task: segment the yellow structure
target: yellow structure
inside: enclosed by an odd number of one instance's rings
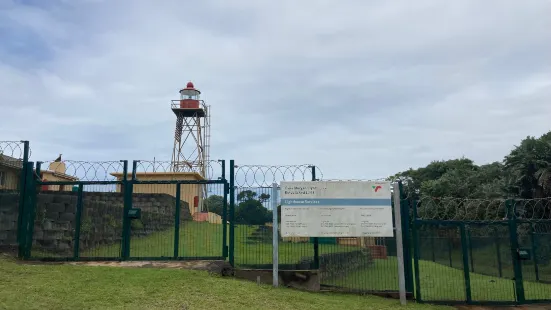
[[[180,181],[203,180],[205,179],[198,173],[194,172],[147,172],[145,173],[136,173],[136,178],[141,181],[157,181],[176,180]],[[197,184],[182,184],[180,190],[180,200],[189,203],[191,216],[200,211],[199,209],[201,196],[201,185]],[[163,194],[167,194],[176,197],[176,184],[134,184],[133,189],[133,193]],[[123,173],[110,173],[120,181],[123,177]],[[120,185],[117,185],[117,192],[121,191]],[[131,173],[128,173],[127,180],[131,179]]]
[[[21,170],[22,168],[22,161],[2,154],[0,154],[0,189],[5,190],[17,190],[19,186]]]
[[[0,189],[7,190],[16,190],[19,188],[22,166],[22,160],[17,159],[3,155],[0,155]],[[41,170],[41,177],[43,181],[78,181],[78,178],[70,176],[65,174],[66,166],[63,162],[52,162],[50,165],[48,170]],[[62,186],[56,185],[44,185],[40,190],[47,191],[70,191],[72,190],[71,186],[67,185]]]
[[[52,162],[49,166],[48,170],[41,170],[41,177],[42,181],[49,181],[51,182],[56,181],[72,181],[70,182],[78,181],[78,178],[65,174],[66,170],[66,165],[62,162]],[[40,189],[43,191],[72,191],[72,185],[45,185]]]

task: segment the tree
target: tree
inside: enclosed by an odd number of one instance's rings
[[[537,139],[534,137],[528,137],[521,141],[520,145],[515,147],[510,154],[505,157],[505,170],[509,175],[508,184],[508,190],[513,194],[525,199],[546,197],[551,195],[551,132],[550,132]]]
[[[205,208],[208,212],[211,212],[219,215],[222,216],[223,212],[224,201],[224,197],[217,195],[212,195],[207,198],[206,198],[204,202]]]
[[[246,190],[241,192],[237,195],[237,201],[241,201],[252,200],[256,199],[257,193],[250,190]]]
[[[263,193],[259,195],[255,192],[250,190],[246,190],[241,192],[237,196],[237,200],[240,201],[236,209],[236,220],[240,223],[252,225],[263,225],[267,222],[272,222],[272,212],[263,206],[263,203],[270,199],[270,195]]]
[[[270,199],[270,195],[265,193],[262,193],[259,197],[259,201],[263,203],[269,200]]]
[[[412,199],[419,199],[422,194],[422,190],[426,191],[426,195],[433,195],[450,194],[453,190],[458,191],[457,185],[461,184],[458,178],[463,174],[470,174],[478,168],[473,161],[467,158],[462,158],[444,161],[434,161],[425,167],[414,169],[411,168],[406,171],[398,173],[388,178],[391,181],[401,180],[403,182],[405,194]],[[440,183],[433,183],[438,180],[443,177]],[[444,177],[447,173],[451,173],[445,177]]]
[[[236,214],[236,219],[238,223],[253,225],[263,225],[267,222],[270,222],[272,218],[271,212],[266,208],[262,204],[259,200],[252,199],[250,200],[246,200],[242,202],[237,206]]]

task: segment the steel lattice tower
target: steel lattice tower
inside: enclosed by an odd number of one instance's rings
[[[172,157],[172,168],[173,172],[196,172],[206,179],[210,178],[207,169],[209,159],[210,143],[210,114],[209,108],[200,97],[200,91],[195,88],[192,82],[188,82],[185,88],[180,90],[180,100],[172,100],[172,109],[177,118],[176,123],[174,145]]]

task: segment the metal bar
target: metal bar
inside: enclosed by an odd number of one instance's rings
[[[39,181],[40,186],[41,185],[57,185],[61,186],[66,185],[111,185],[122,184],[122,182],[120,181]]]
[[[394,183],[393,187],[394,197],[394,207],[395,225],[396,247],[397,251],[398,273],[399,291],[400,301],[402,305],[406,305],[407,302],[406,297],[406,286],[404,264],[404,253],[403,244],[402,225],[401,214],[400,201],[401,203],[400,194],[400,187],[398,183]]]
[[[502,274],[502,263],[501,256],[500,243],[499,241],[497,229],[496,228],[494,239],[495,239],[497,255],[498,268],[498,272],[500,279],[503,275]]]
[[[431,239],[431,243],[432,257],[432,261],[435,262],[436,262],[435,251],[434,238],[435,240],[434,236],[431,236],[430,241]]]
[[[123,210],[123,224],[122,235],[121,258],[123,260],[127,260],[130,256],[130,241],[131,225],[130,220],[128,217],[128,213],[132,206],[132,195],[134,178],[137,165],[137,161],[133,162],[132,180],[123,181],[124,193],[123,199],[124,203]],[[123,173],[125,176],[128,172],[128,166],[126,163],[123,167]]]
[[[123,177],[122,182],[118,183],[120,188],[120,191],[123,196],[123,203],[124,204],[124,200],[126,189],[126,184],[128,180],[128,161],[126,160],[121,160],[119,161],[123,163]],[[125,206],[123,204],[123,209],[124,207]]]
[[[417,207],[418,201],[412,201],[413,209],[413,232],[412,230],[413,238],[414,274],[415,278],[414,277],[415,283],[415,295],[416,301],[420,303],[423,302],[421,293],[420,274],[419,266],[420,252],[419,240],[418,231],[418,227],[420,224],[417,219],[418,217],[417,211]]]
[[[398,182],[399,188],[399,195],[401,202],[400,204],[401,208],[402,233],[404,253],[404,262],[406,285],[406,292],[414,292],[414,281],[413,270],[411,245],[410,218],[410,207],[409,202],[404,196],[403,185],[401,181]]]
[[[134,160],[133,162],[132,169],[132,181],[137,181],[136,172],[137,174],[137,163],[139,162],[138,160]]]
[[[450,267],[453,267],[452,252],[452,242],[451,237],[448,236],[448,249],[449,263]]]
[[[473,255],[472,238],[470,228],[467,232],[468,243],[469,247],[470,264],[471,272],[475,273],[474,272],[474,260]]]
[[[215,256],[179,257],[175,260],[174,257],[169,257],[157,256],[155,257],[130,257],[129,260],[142,261],[185,261],[208,260],[223,260],[223,257]],[[28,260],[47,262],[56,262],[75,261],[74,257],[37,257],[31,256]],[[78,261],[107,261],[111,262],[116,261],[120,262],[121,261],[120,257],[79,257]]]
[[[24,146],[23,159],[22,168],[20,173],[19,196],[19,200],[17,232],[18,252],[18,256],[20,259],[23,258],[24,248],[24,241],[26,237],[24,233],[27,230],[21,229],[25,226],[25,222],[26,218],[25,215],[26,211],[25,208],[26,186],[26,180],[27,174],[26,170],[28,167],[27,163],[29,158],[29,141],[21,141]]]
[[[28,259],[31,255],[31,251],[33,240],[34,228],[34,224],[36,212],[36,180],[34,176],[33,166],[33,162],[28,162],[26,170],[27,175],[26,178],[26,187],[25,208],[26,212],[25,227],[25,242],[24,259]],[[37,171],[40,171],[41,162],[37,162]]]
[[[81,223],[83,203],[83,189],[84,185],[80,184],[78,188],[77,197],[77,201],[75,221],[75,234],[74,241],[73,256],[76,261],[79,258],[80,242],[81,227]]]
[[[174,243],[174,258],[180,257],[179,252],[179,246],[180,228],[180,224],[181,202],[181,185],[177,184],[179,185],[176,185],[176,195],[175,200],[176,198],[175,209],[175,222]]]
[[[229,185],[230,195],[229,220],[230,218],[229,239],[229,262],[232,267],[235,267],[235,226],[234,220],[235,214],[235,170],[235,164],[234,160],[230,160],[230,171],[229,169],[230,177],[230,181]]]
[[[517,226],[515,207],[516,207],[514,201],[510,200],[506,200],[506,206],[508,211],[509,219],[509,228],[510,236],[511,254],[513,263],[515,278],[515,290],[517,301],[522,305],[525,301],[524,287],[523,283],[522,270],[519,260],[518,255],[519,245],[518,243]]]
[[[314,253],[314,269],[318,269],[320,268],[319,251],[319,239],[318,237],[314,237],[313,239]],[[315,166],[311,166],[311,171],[312,181],[317,181],[316,174],[316,168]]]
[[[472,303],[472,297],[470,277],[469,266],[469,257],[467,244],[467,240],[466,227],[464,223],[460,225],[461,243],[462,248],[463,268],[465,285],[466,301],[468,304]]]
[[[228,222],[227,218],[228,216],[227,212],[228,202],[227,202],[229,191],[229,184],[226,182],[224,185],[223,205],[222,216],[222,222],[223,228],[222,226],[223,232],[222,230],[223,244],[223,255],[226,259],[228,256],[228,234],[227,230]]]
[[[279,284],[278,282],[279,278],[279,272],[278,265],[279,267],[278,247],[279,243],[278,222],[277,201],[278,187],[277,183],[273,183],[272,188],[272,193],[271,197],[272,201],[273,225],[272,224],[273,236],[273,249],[272,253],[273,257],[273,267],[272,271],[273,279],[273,286],[278,288]]]
[[[186,184],[199,184],[203,185],[212,184],[224,184],[224,180],[170,180],[148,181],[142,181],[136,180],[135,179],[134,184],[181,184],[179,185]]]
[[[226,180],[226,173],[225,173],[226,171],[225,160],[219,160],[221,163],[221,178],[222,180]]]
[[[135,257],[131,256],[128,260],[137,261],[188,261],[207,260],[211,261],[218,260],[223,260],[224,258],[220,256],[202,256],[182,257],[177,257],[176,259],[172,256],[155,256],[151,257],[149,256],[139,257]]]
[[[493,221],[471,221],[449,220],[444,220],[446,221],[438,220],[417,219],[418,224],[428,224],[444,226],[453,226],[457,227],[459,225],[463,223],[467,223],[470,225],[475,225],[484,226],[490,224],[500,224],[507,225],[509,221],[505,220]]]
[[[137,184],[178,184],[182,185],[187,184],[199,184],[203,185],[208,184],[224,184],[224,180],[177,180],[155,181],[141,181],[135,180],[134,183]],[[41,180],[40,185],[79,185],[81,184],[86,185],[108,185],[121,184],[125,181],[46,181],[42,182]]]
[[[530,226],[530,231],[532,247],[532,252],[534,264],[534,269],[535,273],[536,281],[540,282],[539,274],[539,270],[537,254],[537,243],[538,245],[537,238],[534,227],[532,223]]]

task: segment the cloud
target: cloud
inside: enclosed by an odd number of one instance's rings
[[[244,0],[235,1],[207,0],[190,5],[174,0],[159,1],[10,1],[4,2],[0,7],[0,140],[30,139],[34,160],[48,160],[63,152],[65,158],[84,160],[171,159],[175,121],[169,101],[178,97],[177,91],[190,79],[202,90],[204,99],[212,106],[211,159],[235,159],[238,164],[316,164],[327,178],[377,178],[426,164],[432,160],[468,156],[480,164],[501,159],[524,136],[541,134],[549,130],[551,78],[551,21],[546,17],[551,10],[550,1],[420,1],[283,1],[275,2]]]

